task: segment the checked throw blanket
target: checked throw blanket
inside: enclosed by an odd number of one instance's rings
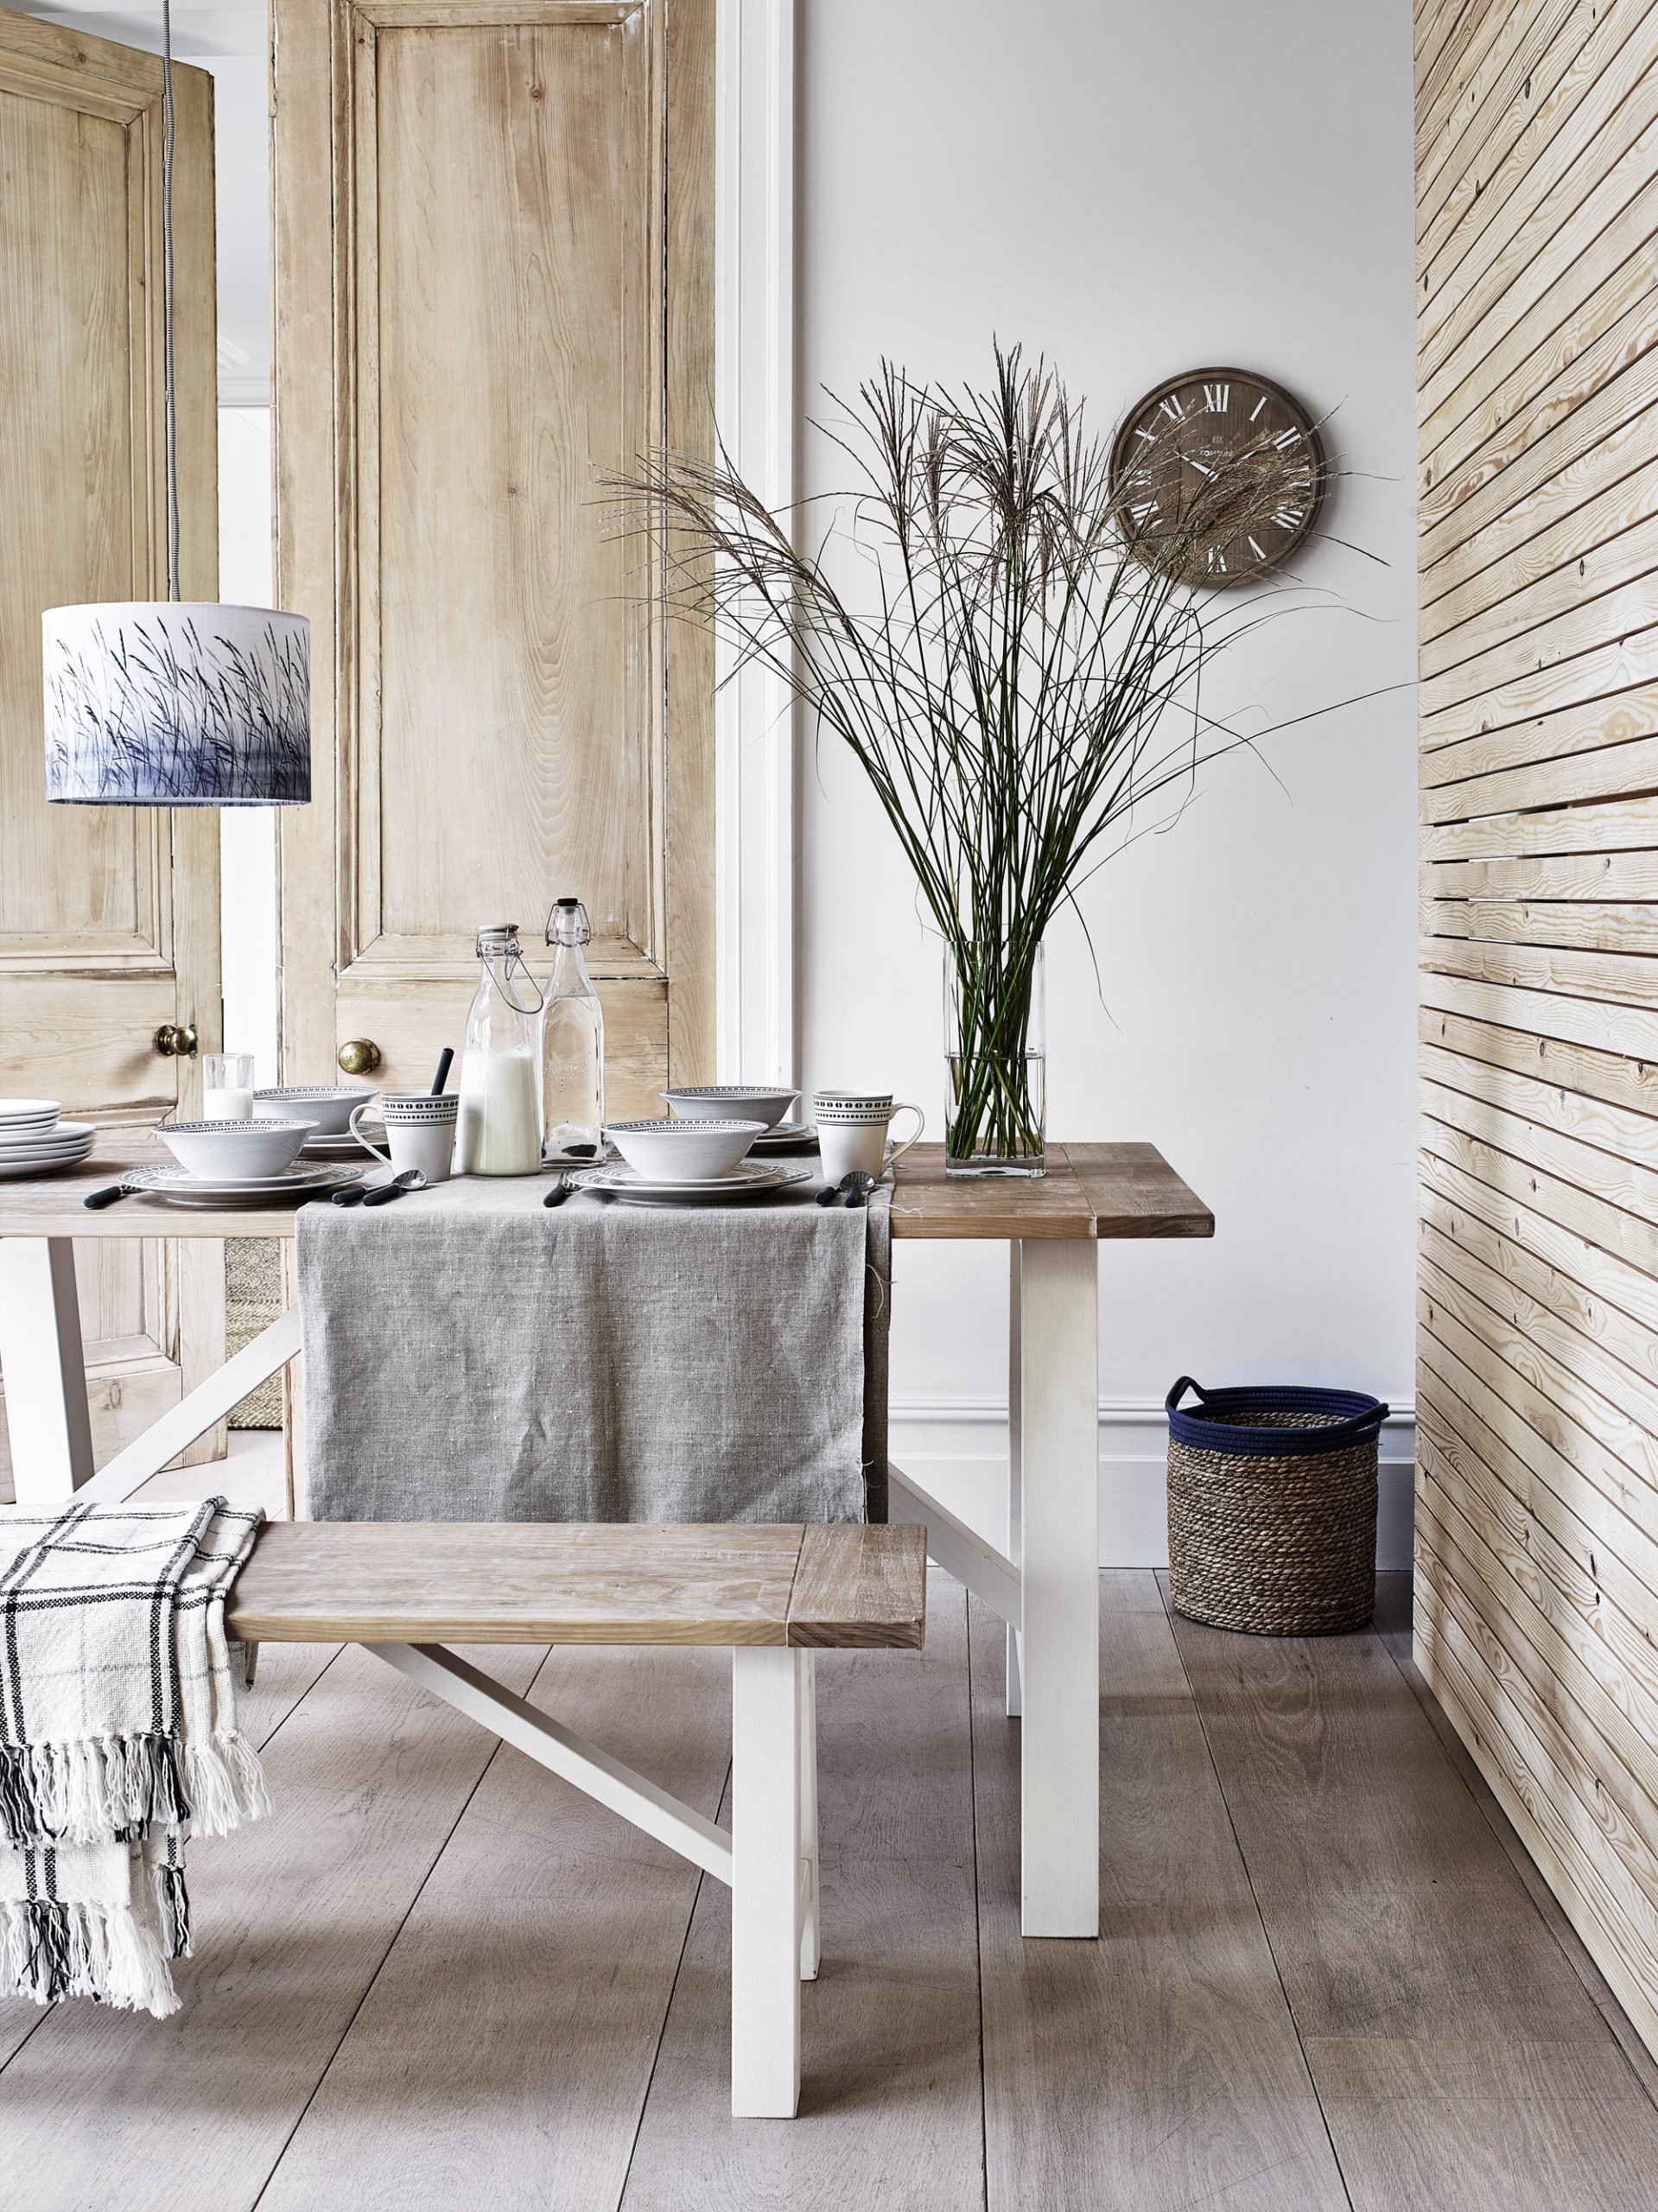
[[[84,1505],[0,1516],[0,1991],[48,2002],[75,1993],[163,2017],[179,2006],[168,1962],[192,1948],[183,1858],[187,1834],[222,1834],[270,1809],[257,1758],[238,1731],[224,1602],[262,1518],[214,1499],[184,1506]]]

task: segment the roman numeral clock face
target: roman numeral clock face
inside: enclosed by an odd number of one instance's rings
[[[1290,393],[1262,377],[1233,369],[1189,372],[1157,387],[1129,410],[1113,444],[1110,474],[1112,501],[1128,546],[1148,565],[1169,565],[1185,583],[1222,588],[1254,581],[1282,566],[1312,532],[1327,487],[1327,467],[1317,427]]]

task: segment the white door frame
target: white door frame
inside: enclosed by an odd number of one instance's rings
[[[794,346],[795,143],[795,0],[718,0],[716,21],[715,405],[717,426],[732,464],[774,512],[794,502],[797,435]],[[797,712],[786,687],[773,675],[752,668],[729,682],[732,653],[722,645],[716,648],[716,897],[718,1073],[721,1080],[793,1083],[799,1067],[796,997]]]

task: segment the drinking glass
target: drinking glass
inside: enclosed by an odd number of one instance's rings
[[[253,1056],[250,1054],[219,1053],[203,1056],[204,1116],[205,1120],[253,1118]]]

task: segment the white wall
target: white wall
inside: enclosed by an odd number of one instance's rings
[[[850,391],[886,352],[921,376],[982,376],[993,334],[1049,354],[1107,432],[1125,406],[1167,373],[1216,363],[1261,369],[1287,385],[1328,426],[1351,479],[1339,486],[1300,573],[1329,604],[1276,625],[1222,681],[1229,705],[1265,727],[1414,677],[1413,217],[1410,8],[1401,0],[802,0],[798,376],[809,413],[823,387]],[[1067,920],[1049,945],[1050,1120],[1054,1135],[1152,1139],[1216,1210],[1216,1241],[1102,1247],[1104,1557],[1121,1563],[1162,1557],[1160,1401],[1171,1380],[1342,1382],[1409,1405],[1413,1297],[1415,830],[1413,696],[1403,688],[1293,729],[1211,771],[1176,831],[1134,845],[1083,896],[1105,988],[1100,1005],[1081,927]],[[806,1080],[887,1082],[941,1122],[943,1094],[937,944],[924,935],[889,834],[856,772],[826,744],[804,789],[801,982]],[[1000,1248],[899,1248],[894,1313],[894,1449],[990,1521],[1005,1443],[1005,1257]],[[1408,1558],[1408,1476],[1390,1477],[1383,1556]],[[834,454],[807,433],[801,486],[808,496],[844,480]],[[1389,1429],[1388,1457],[1409,1460],[1409,1423]],[[1340,547],[1340,537],[1384,556],[1385,569]]]

